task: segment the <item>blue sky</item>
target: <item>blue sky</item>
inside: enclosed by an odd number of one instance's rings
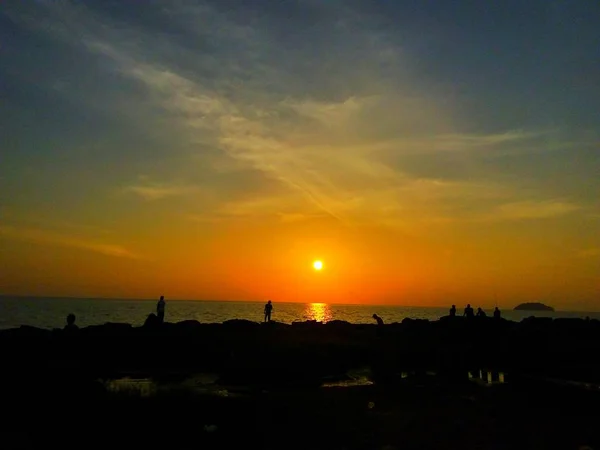
[[[600,211],[600,30],[600,4],[592,1],[507,1],[496,4],[466,1],[239,1],[99,2],[4,2],[0,10],[0,69],[2,157],[0,168],[1,241],[12,247],[12,256],[28,264],[20,245],[48,245],[119,257],[159,252],[151,240],[166,233],[183,234],[246,222],[268,223],[274,232],[290,223],[329,223],[346,227],[375,227],[429,240],[444,236],[452,245],[481,247],[514,235],[529,241],[539,235],[538,262],[546,260],[548,247],[558,262],[575,255],[588,255],[569,264],[569,273],[585,274],[579,296],[588,300],[597,295]],[[8,282],[10,292],[27,290],[27,277]]]

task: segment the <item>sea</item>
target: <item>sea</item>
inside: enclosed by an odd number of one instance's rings
[[[135,326],[142,325],[149,314],[156,311],[156,300],[65,298],[21,297],[0,296],[0,329],[14,328],[23,325],[49,329],[64,327],[67,314],[76,314],[76,322],[80,327],[103,324],[109,322],[129,323]],[[400,322],[406,318],[436,320],[448,313],[448,307],[352,305],[317,303],[274,303],[272,320],[285,323],[297,321],[315,320],[321,322],[341,320],[353,323],[374,323],[372,316],[375,312],[387,323]],[[167,300],[165,319],[168,323],[192,319],[205,323],[219,323],[232,319],[244,319],[258,322],[263,320],[263,302]],[[501,315],[509,320],[519,321],[529,316],[563,318],[583,318],[587,317],[600,319],[600,312],[572,312],[564,311],[548,312],[503,310]],[[491,308],[486,311],[489,316],[493,313]],[[457,305],[460,314],[462,305]]]

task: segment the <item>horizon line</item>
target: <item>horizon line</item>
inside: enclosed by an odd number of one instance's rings
[[[126,297],[87,297],[65,296],[57,296],[55,295],[49,296],[14,294],[0,294],[0,299],[13,297],[12,298],[44,299],[51,300],[55,299],[70,300],[93,300],[116,301],[156,301],[160,296],[156,298]],[[344,306],[400,307],[409,308],[421,308],[444,309],[448,308],[448,305],[441,306],[431,305],[426,306],[422,305],[386,304],[345,303],[310,302],[286,301],[274,301],[274,303],[287,304],[299,304],[303,305],[314,304],[320,304]],[[195,299],[167,298],[165,299],[170,302],[207,302],[246,303],[255,303],[260,304],[269,299],[261,300],[254,300],[232,299],[226,300],[204,299]],[[580,310],[571,310],[555,309],[554,312],[582,312],[599,313],[600,311]],[[540,302],[532,302],[528,301],[515,304],[514,306],[503,309],[513,311],[515,306],[526,303],[542,303]],[[494,306],[489,306],[489,308],[494,308]]]

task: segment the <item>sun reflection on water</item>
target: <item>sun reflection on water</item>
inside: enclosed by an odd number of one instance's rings
[[[324,303],[310,303],[309,305],[308,303],[304,312],[304,318],[307,320],[315,320],[319,322],[326,322],[332,320],[332,313],[328,304]]]

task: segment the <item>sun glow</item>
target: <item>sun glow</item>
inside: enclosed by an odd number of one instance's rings
[[[317,260],[313,262],[313,268],[318,271],[322,270],[323,266],[323,265],[322,261],[318,260]]]
[[[315,320],[318,322],[326,322],[332,320],[332,313],[328,304],[322,303],[310,303],[309,305],[308,303],[304,312],[304,318],[307,320]]]

